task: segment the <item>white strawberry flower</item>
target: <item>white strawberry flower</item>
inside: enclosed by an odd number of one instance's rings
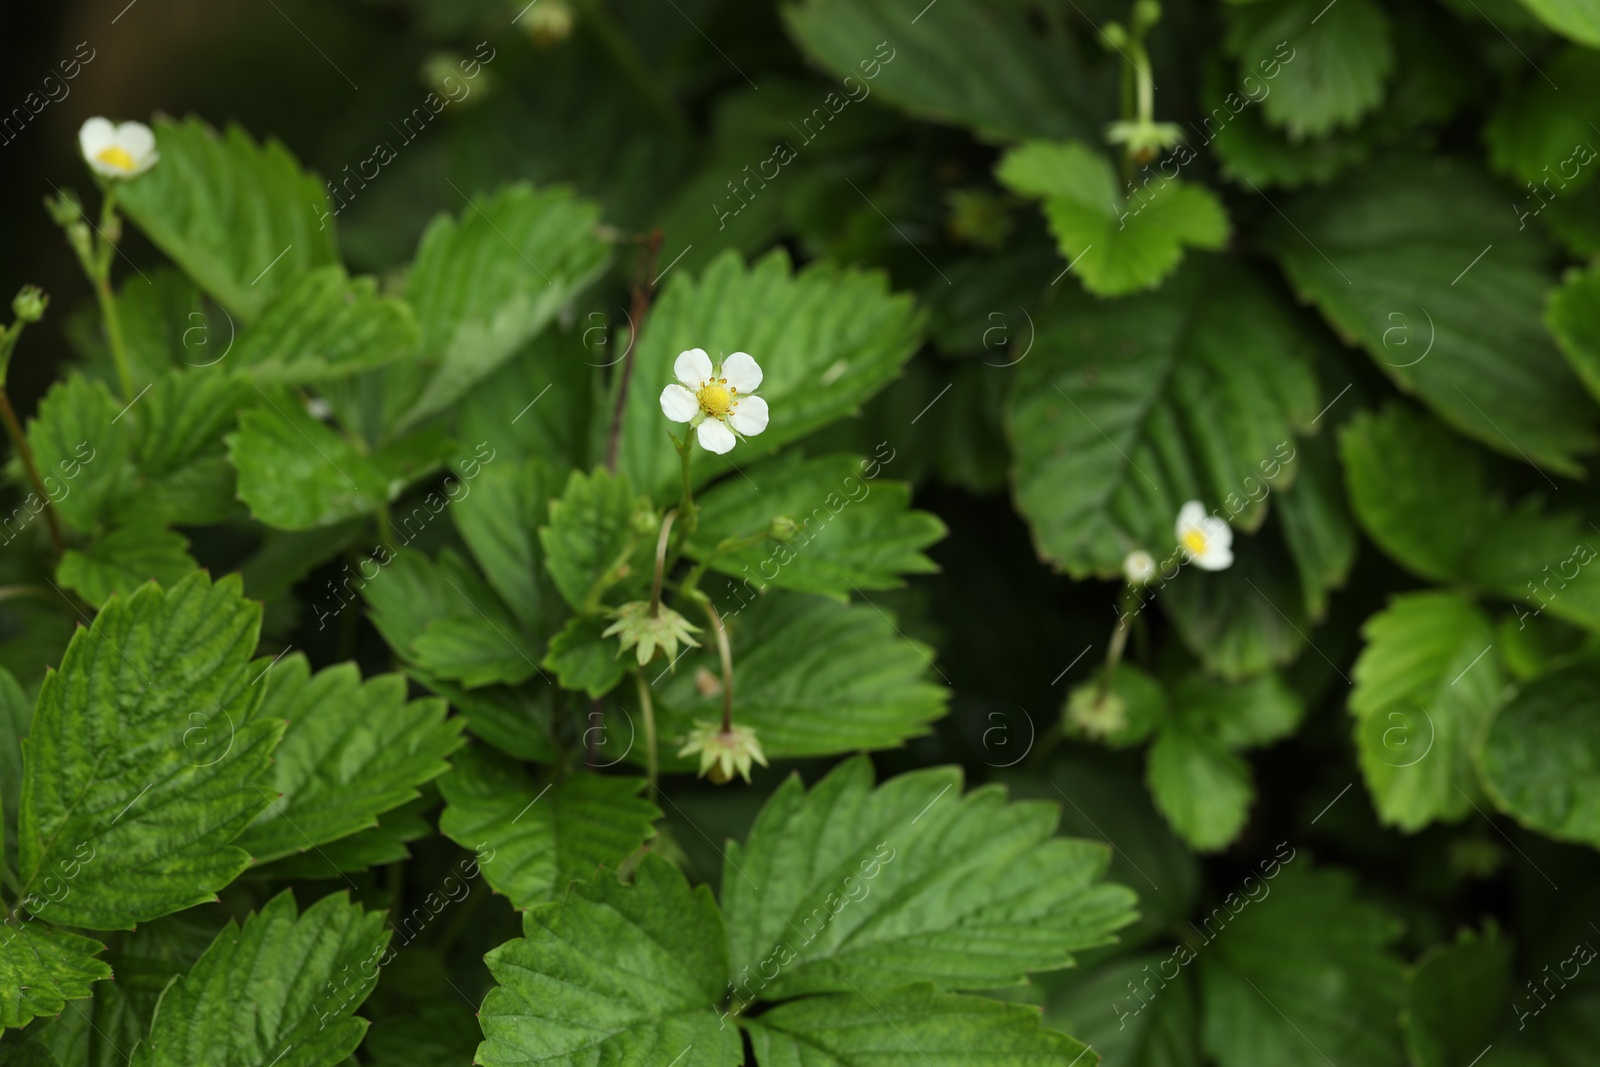
[[[1207,514],[1203,504],[1196,499],[1185,503],[1180,510],[1175,527],[1175,535],[1188,561],[1205,570],[1216,571],[1227,569],[1234,562],[1231,550],[1232,531],[1227,522],[1218,517]]]
[[[762,382],[763,372],[751,355],[735,352],[715,368],[704,349],[695,348],[681,353],[674,364],[675,383],[665,386],[660,399],[662,410],[670,420],[695,426],[700,444],[709,451],[718,454],[728,453],[737,442],[737,436],[755,436],[768,426],[769,411],[765,400],[753,394]]]
[[[1133,585],[1142,585],[1147,583],[1155,576],[1157,567],[1155,559],[1149,552],[1142,549],[1136,549],[1127,554],[1123,563],[1123,572],[1128,582]]]
[[[134,177],[150,169],[159,159],[152,130],[145,124],[133,121],[115,124],[103,117],[93,117],[84,122],[79,133],[80,149],[87,163],[97,173],[110,178],[122,179]]]

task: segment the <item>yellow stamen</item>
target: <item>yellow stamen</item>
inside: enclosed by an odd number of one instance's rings
[[[697,395],[702,411],[711,416],[718,418],[725,417],[731,409],[733,402],[733,394],[722,379],[716,379],[703,384]]]
[[[1207,537],[1198,529],[1192,528],[1185,531],[1181,539],[1182,545],[1191,553],[1195,555],[1203,554],[1207,545]]]
[[[123,147],[112,145],[101,150],[96,156],[97,160],[124,171],[131,171],[135,169],[135,162],[132,157]]]

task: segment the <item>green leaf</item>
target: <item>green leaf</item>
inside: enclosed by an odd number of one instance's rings
[[[909,1062],[940,1067],[966,1067],[973,1064],[1014,1067],[1048,1063],[1072,1064],[1090,1050],[1080,1041],[1041,1026],[1038,1012],[1023,1005],[1006,1004],[988,998],[939,993],[930,985],[917,985],[871,995],[856,992],[813,997],[783,1005],[743,1023],[761,1067],[851,1067]]]
[[[238,430],[227,437],[230,458],[239,475],[238,493],[258,520],[279,529],[300,530],[332,525],[350,518],[372,513],[398,497],[408,482],[438,468],[442,461],[442,441],[434,436],[402,443],[378,454],[370,454],[310,414],[299,400],[280,392],[275,396],[263,393],[264,404],[241,414]]]
[[[682,428],[664,417],[659,403],[663,388],[673,381],[673,362],[682,351],[702,347],[716,362],[739,350],[756,358],[765,375],[758,394],[770,405],[771,422],[763,434],[743,441],[729,458],[714,456],[695,445],[691,469],[697,482],[749,463],[857,411],[860,405],[894,379],[919,345],[921,320],[910,294],[890,294],[884,275],[835,267],[821,260],[794,274],[786,255],[777,251],[748,266],[732,251],[715,259],[697,280],[677,272],[653,307],[637,347],[620,448],[621,466],[637,489],[659,499],[678,496],[681,463],[667,437]]]
[[[1056,143],[1033,141],[1007,151],[995,171],[1001,183],[1021,195],[1043,199],[1045,215],[1061,252],[1088,291],[1099,296],[1119,296],[1155,287],[1181,263],[1184,246],[1215,250],[1224,247],[1230,229],[1221,202],[1208,190],[1157,174],[1160,181],[1152,188],[1148,178],[1132,199],[1124,196],[1110,162],[1099,152],[1080,142]]]
[[[1305,714],[1305,708],[1294,690],[1277,674],[1265,674],[1237,683],[1222,682],[1195,672],[1173,685],[1170,699],[1179,716],[1191,722],[1230,749],[1234,750],[1271,744],[1294,733]]]
[[[162,119],[154,123],[160,164],[138,178],[118,184],[118,207],[204,290],[228,310],[247,322],[259,315],[274,296],[305,271],[337,261],[337,250],[322,183],[301,169],[286,149],[274,140],[260,146],[235,125],[219,136],[199,119]]]
[[[267,687],[260,715],[288,723],[269,772],[261,784],[277,798],[234,842],[261,862],[300,852],[376,825],[378,816],[418,796],[417,787],[449,770],[445,757],[461,745],[461,719],[446,719],[447,707],[441,699],[406,701],[407,681],[401,674],[384,674],[363,682],[356,664],[345,662],[312,675],[305,656],[296,654],[275,663],[256,680]]]
[[[1229,9],[1229,27],[1224,46],[1249,74],[1259,62],[1275,59],[1282,63],[1270,93],[1261,98],[1260,106],[1267,123],[1286,129],[1292,140],[1327,134],[1339,127],[1350,127],[1384,100],[1384,84],[1394,69],[1395,54],[1389,17],[1374,0],[1356,0],[1324,7],[1315,0],[1292,0],[1282,4],[1255,4]]]
[[[410,309],[403,301],[378,295],[376,280],[368,278],[349,279],[342,268],[332,264],[293,278],[240,338],[227,365],[233,370],[261,382],[314,383],[353,375],[409,357],[418,342],[418,330]]]
[[[1469,929],[1460,930],[1454,942],[1436,946],[1425,953],[1408,976],[1405,1007],[1402,1017],[1406,1049],[1416,1067],[1448,1067],[1469,1062],[1490,1044],[1510,991],[1511,946],[1491,923],[1481,935]]]
[[[1600,397],[1600,269],[1592,268],[1586,271],[1575,270],[1568,273],[1560,287],[1550,294],[1545,314],[1545,321],[1570,365],[1593,396]]]
[[[113,530],[97,539],[84,550],[68,549],[57,568],[56,579],[59,584],[78,593],[91,605],[101,605],[112,595],[130,596],[142,583],[153,580],[162,585],[173,585],[197,567],[187,552],[188,541],[181,535],[154,525],[141,524]]]
[[[28,1040],[21,1043],[0,1045],[0,1067],[59,1067],[59,1063],[46,1047],[33,1040]]]
[[[0,667],[0,860],[14,871],[16,864],[17,835],[16,831],[23,771],[23,743],[29,731],[34,704],[9,670]]]
[[[7,992],[0,1000],[0,1028],[20,1027],[33,1018],[60,1014],[68,1001],[92,994],[91,983],[112,977],[112,968],[97,956],[106,946],[87,938],[56,929],[26,917],[22,919],[8,918],[0,928],[0,980]]]
[[[1531,11],[1548,27],[1576,42],[1600,49],[1600,14],[1585,0],[1520,0],[1521,5]]]
[[[1164,726],[1148,753],[1147,782],[1158,808],[1177,832],[1197,851],[1217,851],[1232,842],[1243,828],[1255,791],[1249,766],[1218,739],[1188,723],[1179,721]]]
[[[1308,427],[1320,405],[1306,353],[1313,343],[1285,307],[1256,275],[1212,261],[1195,261],[1155,293],[1107,303],[1075,299],[1040,333],[1031,358],[1022,364],[1005,414],[1014,457],[1013,478],[1018,509],[1028,518],[1041,555],[1074,577],[1119,575],[1125,553],[1140,547],[1165,560],[1176,548],[1174,525],[1182,503],[1198,498],[1222,515],[1224,502],[1236,525],[1250,531],[1264,521],[1266,493],[1292,484],[1293,432]],[[1184,574],[1176,585],[1194,584],[1196,577]]]
[[[523,917],[523,937],[492,949],[485,960],[499,986],[489,992],[478,1015],[485,1038],[475,1060],[484,1067],[521,1067],[534,1055],[554,1067],[615,1063],[619,1064],[674,1063],[674,1067],[735,1067],[743,1058],[737,1029],[719,1020],[717,1008],[729,981],[722,920],[707,886],[691,889],[684,877],[659,856],[647,854],[632,885],[621,885],[613,874],[604,871],[591,882],[574,886],[563,900],[535,907]]]
[[[548,502],[548,524],[538,529],[546,566],[555,585],[572,609],[584,614],[594,614],[602,609],[601,599],[615,585],[631,577],[637,585],[644,566],[653,562],[655,522],[646,500],[636,497],[627,477],[612,474],[600,467],[591,474],[573,471],[561,496]],[[635,516],[644,518],[644,529],[640,529]]]
[[[696,501],[704,511],[695,541],[686,549],[694,559],[705,559],[720,541],[761,532],[775,516],[788,516],[799,528],[788,542],[768,540],[716,557],[710,569],[755,582],[755,589],[771,585],[848,600],[852,592],[893,588],[903,584],[900,575],[933,572],[937,568],[921,551],[944,536],[946,526],[934,514],[910,509],[911,488],[904,482],[874,481],[883,464],[842,454],[806,459],[792,451],[750,470],[750,482],[742,478],[723,481]]]
[[[1479,794],[1471,761],[1504,697],[1506,683],[1497,656],[1488,654],[1495,637],[1489,618],[1467,598],[1453,592],[1422,592],[1395,596],[1385,610],[1369,618],[1362,630],[1367,643],[1352,669],[1355,685],[1348,704],[1356,721],[1355,738],[1363,774],[1381,820],[1407,831],[1417,830],[1437,819],[1454,820],[1466,815]]]
[[[1600,628],[1600,570],[1586,567],[1598,555],[1587,519],[1573,512],[1547,513],[1537,495],[1508,507],[1491,492],[1483,454],[1430,419],[1395,405],[1380,414],[1360,413],[1344,430],[1341,442],[1351,500],[1359,520],[1375,542],[1410,571],[1435,580],[1464,582],[1538,607],[1532,613],[1517,607],[1519,630],[1545,611],[1592,629]]]
[[[1275,225],[1269,240],[1298,294],[1318,307],[1342,338],[1362,346],[1403,391],[1415,393],[1451,426],[1506,454],[1571,476],[1582,472],[1575,456],[1594,450],[1596,409],[1558,353],[1541,320],[1542,302],[1553,281],[1546,268],[1548,249],[1531,229],[1519,232],[1502,192],[1470,168],[1442,160],[1396,157],[1358,171],[1338,184],[1279,205],[1294,225]]]
[[[196,965],[162,994],[147,1040],[133,1052],[132,1067],[184,1067],[199,1062],[227,1067],[335,1067],[357,1048],[368,1024],[352,1014],[374,987],[389,938],[384,911],[367,912],[341,894],[328,895],[300,915],[291,892],[285,889],[237,928],[231,919]]]
[[[1030,20],[1022,5],[1002,2],[978,7],[958,3],[921,14],[917,0],[807,0],[787,6],[783,13],[788,30],[804,51],[839,77],[849,76],[842,86],[851,99],[863,99],[873,91],[920,118],[973,127],[987,139],[1098,135],[1097,119],[1111,110],[1112,88],[1107,63],[1091,71],[1092,52],[1079,40],[1069,19]],[[830,119],[829,111],[842,112],[849,102],[836,90],[803,120],[806,139],[815,138]]]
[[[444,215],[435,219],[423,236],[405,288],[421,331],[420,362],[398,366],[387,383],[400,404],[402,428],[449,407],[474,385],[495,371],[550,322],[556,312],[597,276],[609,260],[609,251],[597,234],[599,207],[560,187],[536,191],[526,183],[507,186],[486,199],[470,201],[458,220]]]
[[[378,576],[358,587],[372,609],[372,620],[394,651],[430,675],[476,687],[498,681],[517,685],[537,672],[537,659],[543,655],[542,643],[523,632],[496,594],[458,554],[446,548],[435,563],[416,552],[388,553]]]
[[[1550,200],[1588,186],[1594,177],[1595,133],[1581,99],[1600,93],[1600,59],[1589,49],[1570,47],[1543,64],[1547,77],[1532,76],[1499,101],[1484,129],[1491,168],[1514,178],[1519,185],[1516,210],[1520,224],[1525,215],[1537,216]],[[1565,86],[1564,94],[1554,86]]]
[[[440,818],[440,831],[468,849],[480,851],[479,864],[490,885],[507,896],[518,910],[563,897],[570,883],[590,881],[598,868],[613,870],[654,835],[653,823],[662,814],[640,795],[646,784],[645,779],[580,773],[538,789],[514,761],[476,746],[455,756],[455,770],[439,783],[447,804]],[[480,854],[487,848],[492,855],[487,859]]]
[[[487,581],[526,628],[535,633],[549,633],[562,610],[544,563],[544,552],[536,531],[546,520],[547,468],[536,459],[479,468],[474,461],[467,461],[477,478],[469,478],[463,469],[463,483],[467,487],[450,512],[455,525],[481,568]]]
[[[378,817],[377,825],[303,853],[292,854],[274,862],[253,868],[247,876],[268,880],[277,878],[338,880],[343,884],[344,877],[412,858],[408,843],[433,835],[436,830],[421,813],[437,803],[437,797],[430,792]]]
[[[1294,485],[1277,497],[1278,514],[1281,518],[1285,543],[1294,562],[1304,594],[1303,601],[1306,616],[1319,621],[1327,612],[1329,591],[1343,586],[1354,563],[1357,547],[1357,532],[1343,487],[1336,445],[1330,434],[1298,441],[1299,464]]]
[[[1185,646],[1214,674],[1236,681],[1290,662],[1305,649],[1311,624],[1303,609],[1304,593],[1298,589],[1293,566],[1276,540],[1268,535],[1235,541],[1235,563],[1223,572],[1210,574],[1194,571],[1155,589],[1151,594],[1159,600]]]
[[[466,442],[492,442],[496,452],[513,465],[538,458],[548,470],[550,486],[562,486],[573,469],[587,470],[604,458],[590,449],[594,427],[608,425],[610,411],[599,394],[597,370],[619,364],[632,339],[624,321],[609,324],[603,312],[591,312],[580,319],[572,334],[555,325],[545,330],[501,368],[468,391],[456,408],[459,438]]]
[[[944,687],[922,679],[932,665],[930,647],[902,635],[891,617],[872,604],[845,605],[808,595],[775,592],[722,615],[730,633],[734,665],[735,717],[740,724],[755,728],[766,756],[773,758],[818,755],[897,746],[926,731],[926,724],[943,714],[947,697]],[[702,694],[693,678],[701,666],[720,678],[715,641],[705,641],[702,648],[686,650],[671,677],[663,677],[664,667],[647,676],[655,690],[664,766],[690,768],[690,761],[672,756],[676,740],[686,736],[696,722],[716,719],[721,713],[722,697]]]
[[[1177,955],[1190,950],[1181,947],[1170,953],[1150,953],[1112,960],[1081,976],[1073,975],[1049,996],[1044,1009],[1045,1024],[1077,1036],[1096,1050],[1104,1062],[1135,1067],[1201,1067],[1193,973],[1183,970]],[[1176,974],[1168,976],[1163,965],[1171,965]]]
[[[574,616],[551,640],[542,666],[555,674],[562,688],[572,690],[582,690],[595,700],[611,691],[627,676],[628,669],[636,664],[635,653],[621,654],[619,638],[603,636],[610,623],[608,618]]]
[[[1036,801],[1008,803],[1003,788],[988,785],[962,796],[959,769],[935,768],[902,774],[874,789],[871,764],[860,756],[840,766],[807,792],[793,775],[769,798],[743,847],[729,843],[722,883],[730,963],[739,999],[773,1001],[815,993],[872,991],[929,980],[946,989],[985,989],[1022,982],[1027,972],[1071,966],[1073,953],[1112,941],[1114,931],[1133,921],[1134,893],[1102,880],[1110,850],[1100,843],[1053,837],[1059,814],[1054,804]],[[766,977],[775,962],[780,973]]]
[[[71,892],[54,902],[29,904],[30,911],[60,923],[94,929],[120,929],[210,900],[250,862],[247,853],[229,843],[271,799],[258,784],[284,726],[256,715],[262,692],[250,682],[262,606],[244,599],[237,575],[212,583],[197,572],[167,591],[147,584],[126,600],[112,598],[89,628],[79,629],[40,692],[28,740],[21,806],[20,876],[25,888],[49,898],[51,882],[69,879]]]
[[[1600,698],[1595,672],[1582,666],[1556,672],[1534,681],[1509,701],[1495,719],[1479,753],[1483,785],[1498,808],[1528,827],[1555,838],[1600,846]]]
[[[42,478],[54,479],[45,483],[52,505],[66,524],[88,532],[107,520],[134,490],[134,474],[130,467],[134,442],[133,426],[115,423],[124,406],[113,398],[104,384],[74,373],[55,383],[41,400],[35,416],[28,424],[27,437]],[[26,502],[30,512],[36,510],[32,494]]]
[[[1231,1067],[1326,1067],[1328,1061],[1378,1067],[1400,1067],[1403,1061],[1397,1020],[1403,993],[1403,967],[1385,948],[1399,933],[1399,924],[1385,912],[1356,898],[1347,872],[1288,865],[1295,853],[1276,872],[1267,894],[1220,905],[1202,923],[1207,942],[1199,952],[1203,1045],[1209,1055]]]

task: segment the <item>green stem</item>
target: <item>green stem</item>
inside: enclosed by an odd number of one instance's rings
[[[1097,704],[1104,700],[1109,691],[1114,674],[1123,654],[1135,615],[1133,613],[1140,600],[1139,587],[1129,583],[1124,588],[1121,598],[1121,612],[1109,644],[1105,666],[1101,676],[1096,697]]]
[[[697,527],[697,508],[693,500],[692,483],[690,469],[694,437],[691,432],[687,432],[681,445],[674,436],[673,443],[678,449],[682,462],[682,498],[678,509],[683,521],[682,531],[685,537],[691,535]]]
[[[655,566],[649,611],[649,615],[654,619],[659,613],[660,598],[665,568],[667,548],[670,532],[677,513],[676,509],[667,511],[662,521],[655,558]]]
[[[703,560],[699,561],[684,579],[678,585],[680,596],[691,597],[696,593],[698,583],[713,563],[722,556],[764,541],[770,536],[768,529],[756,534],[725,538]]]
[[[649,688],[640,670],[635,668],[634,672],[644,723],[644,727],[647,750],[647,765],[649,797],[653,802],[657,794],[659,773],[656,728],[652,700],[649,693]]]
[[[125,345],[110,279],[111,256],[115,247],[111,237],[106,235],[118,229],[114,213],[115,185],[107,187],[102,206],[100,231],[103,244],[98,262],[94,263],[93,279],[100,309],[106,325],[108,339],[124,400],[131,403],[134,398],[133,383]]]
[[[42,501],[48,527],[58,559],[65,551],[63,535],[52,501],[43,483],[33,454],[4,387],[0,385],[0,418],[22,462],[31,483]],[[21,331],[17,328],[11,331],[13,336]]]
[[[723,706],[722,731],[726,734],[731,728],[731,711],[733,700],[733,671],[731,649],[725,628],[717,612],[708,599],[702,598],[702,605],[712,625],[717,641],[723,676]]]

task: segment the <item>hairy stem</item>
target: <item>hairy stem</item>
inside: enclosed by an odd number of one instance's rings
[[[649,692],[649,687],[644,678],[641,670],[635,667],[634,672],[644,723],[645,732],[649,797],[653,802],[657,794],[659,771],[656,730],[652,699]]]
[[[51,499],[44,486],[33,454],[4,387],[0,385],[0,421],[4,422],[6,431],[18,453],[29,479],[42,501],[48,527],[57,557],[61,556],[65,549],[64,541],[58,518]]]

